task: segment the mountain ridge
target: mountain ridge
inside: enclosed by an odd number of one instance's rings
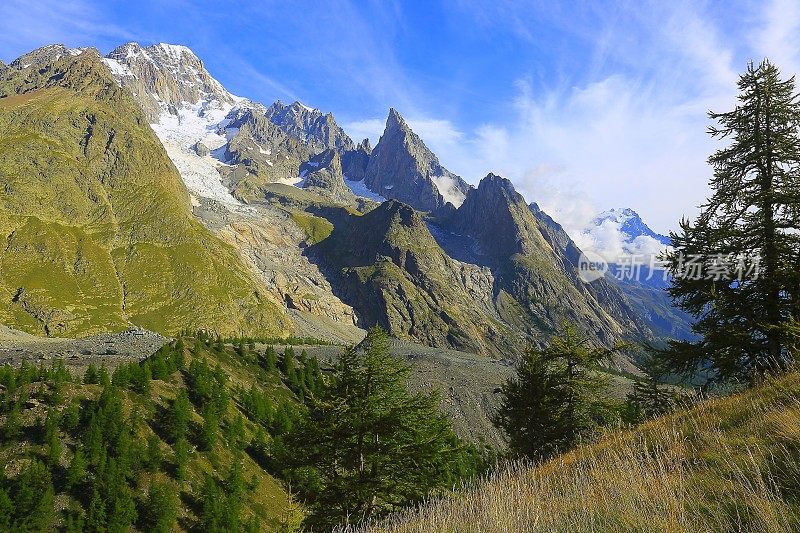
[[[336,123],[333,115],[299,103],[265,105],[232,95],[207,72],[201,60],[186,47],[162,44],[145,47],[130,42],[115,49],[102,62],[117,86],[140,105],[143,125],[149,124],[183,179],[194,218],[237,249],[252,272],[265,281],[288,313],[305,312],[302,322],[333,319],[351,323],[354,311],[359,326],[381,324],[400,337],[432,345],[494,355],[521,350],[528,343],[541,344],[566,320],[582,322],[590,335],[604,345],[629,337],[649,337],[652,333],[618,288],[602,279],[588,286],[578,279],[576,267],[580,249],[556,222],[533,204],[528,204],[508,179],[489,173],[475,188],[448,171],[394,108],[389,111],[383,136],[374,149],[367,139],[356,145]],[[73,53],[62,46],[42,51],[40,59]],[[298,228],[279,236],[271,226],[286,232],[291,224]]]
[[[141,110],[128,93],[117,85],[94,50],[65,54],[51,47],[23,57],[45,61],[36,65],[20,62],[2,72],[0,83],[0,122],[10,134],[0,145],[0,174],[5,192],[0,223],[6,243],[0,259],[0,314],[2,321],[32,332],[54,335],[80,335],[123,329],[135,324],[170,335],[187,328],[206,329],[224,334],[260,329],[280,334],[290,329],[283,314],[239,261],[237,252],[206,231],[192,216],[189,194]]]

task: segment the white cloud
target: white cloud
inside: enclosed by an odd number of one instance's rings
[[[448,120],[424,118],[410,118],[406,121],[415,132],[428,143],[432,145],[451,145],[460,143],[464,135]]]
[[[459,143],[464,135],[450,121],[423,117],[419,118],[408,118],[404,117],[410,128],[430,146],[449,146]],[[374,146],[377,143],[385,128],[386,118],[373,118],[358,121],[348,122],[342,126],[351,138],[357,142],[368,137]]]
[[[757,62],[768,56],[772,62],[779,66],[784,74],[800,74],[800,4],[795,0],[773,0],[763,11],[764,23],[760,31],[752,33],[753,38],[752,47],[761,53],[752,59]]]
[[[368,119],[346,123],[342,125],[343,128],[353,140],[358,143],[367,137],[373,145],[377,144],[378,140],[384,129],[385,123],[385,119],[377,118]]]
[[[614,27],[614,17],[602,22],[609,23],[592,35],[598,41],[599,55],[620,65],[572,86],[554,86],[537,94],[526,79],[519,80],[517,98],[507,105],[515,110],[515,119],[484,124],[470,131],[463,131],[432,113],[427,118],[417,115],[416,123],[440,126],[419,134],[447,167],[474,184],[489,171],[508,176],[529,201],[535,201],[574,234],[599,212],[613,206],[629,206],[640,212],[651,227],[662,234],[675,229],[681,216],[692,216],[709,193],[707,184],[712,172],[705,160],[723,144],[707,136],[707,110],[726,111],[735,105],[737,73],[743,70],[749,57],[772,56],[787,76],[796,72],[800,50],[800,4],[774,0],[750,29],[756,40],[743,52],[740,29],[731,34],[705,10],[709,5],[685,2],[665,5],[650,3],[629,15],[637,20],[636,36],[629,35],[631,28]],[[527,13],[515,11],[514,20],[523,20]]]

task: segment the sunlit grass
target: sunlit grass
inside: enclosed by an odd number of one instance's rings
[[[646,531],[716,531],[782,532],[800,529],[800,375],[793,374],[731,397],[708,401],[689,410],[647,423],[634,430],[612,434],[596,444],[585,446],[541,465],[513,464],[478,483],[448,496],[434,498],[419,507],[363,529],[367,531],[401,533],[409,532]]]

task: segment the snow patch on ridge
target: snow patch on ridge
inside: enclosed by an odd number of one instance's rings
[[[103,63],[107,66],[114,76],[118,84],[121,85],[121,81],[120,78],[133,76],[132,72],[124,65],[120,62],[116,60],[109,58],[102,58]]]
[[[344,175],[344,182],[356,196],[372,200],[381,203],[387,200],[386,198],[372,191],[368,188],[363,180],[357,181],[351,180]]]

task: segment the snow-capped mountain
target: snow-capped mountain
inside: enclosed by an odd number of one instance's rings
[[[233,95],[207,71],[202,61],[186,46],[163,44],[143,47],[136,43],[126,43],[113,51],[102,60],[120,84],[129,90],[145,112],[152,127],[193,195],[231,204],[260,195],[264,186],[270,182],[303,186],[300,167],[315,155],[330,147],[342,150],[355,149],[355,144],[334,121],[333,116],[296,102],[287,106],[277,102],[268,108],[262,104]]]
[[[644,223],[639,214],[629,208],[620,208],[618,209],[613,209],[603,212],[593,219],[593,225],[598,226],[608,222],[619,226],[619,231],[626,235],[630,242],[641,236],[646,236],[654,239],[666,246],[672,245],[669,237],[655,232]]]
[[[227,203],[238,203],[223,183],[220,170],[226,164],[216,155],[231,140],[234,131],[226,131],[227,117],[234,107],[251,107],[255,104],[233,95],[208,73],[200,59],[188,47],[166,44],[143,47],[136,43],[128,43],[113,50],[103,60],[120,84],[129,89],[145,113],[153,129],[161,141],[187,187],[193,194]]]
[[[434,210],[449,202],[456,206],[460,205],[469,186],[460,178],[447,171],[395,111],[391,110],[383,140],[374,152],[368,143],[355,144],[337,123],[332,115],[298,102],[287,105],[279,101],[267,106],[233,95],[207,71],[202,61],[188,47],[163,43],[145,47],[131,41],[117,48],[102,59],[122,87],[127,88],[138,102],[192,194],[230,204],[261,198],[271,184],[277,183],[306,188],[307,166],[312,159],[328,150],[335,150],[341,158],[341,170],[345,183],[355,196],[378,202],[390,197],[400,199],[421,210]],[[315,192],[341,198],[347,197],[338,187],[339,177],[312,181]],[[329,190],[319,185],[337,183]],[[396,136],[398,146],[388,146]],[[68,53],[59,48],[54,53]]]
[[[574,237],[578,246],[582,249],[596,252],[611,262],[617,262],[628,256],[657,256],[672,244],[670,238],[652,230],[632,208],[618,208],[605,211],[594,217],[587,227]]]

